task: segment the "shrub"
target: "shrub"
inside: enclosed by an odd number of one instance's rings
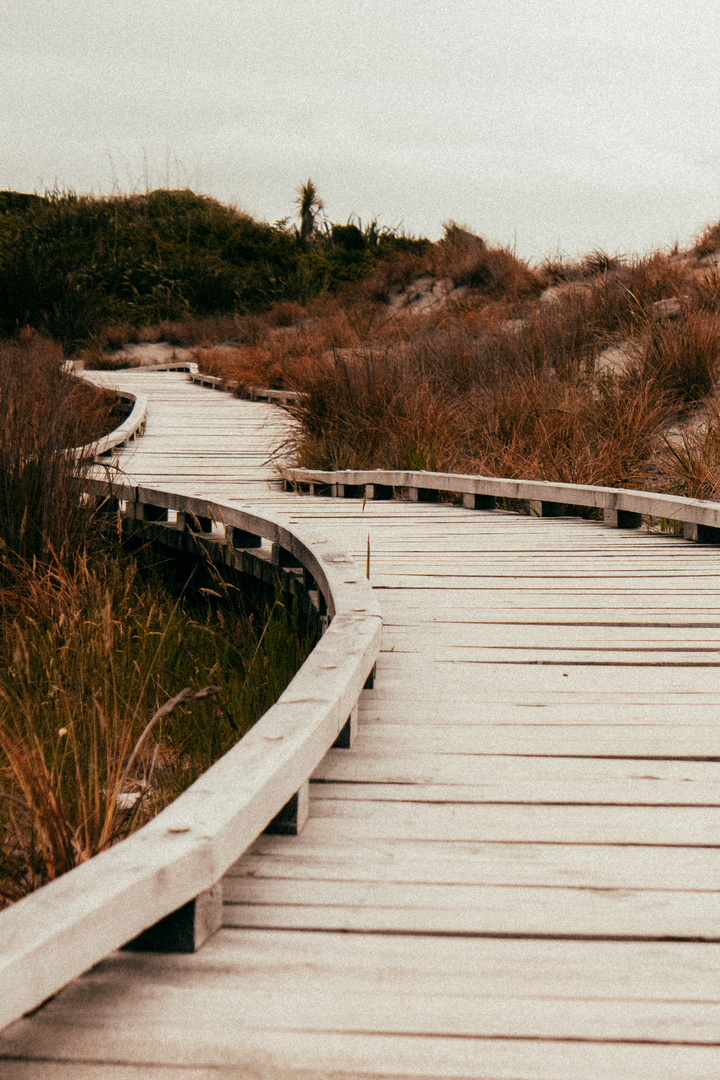
[[[720,221],[707,228],[696,241],[693,251],[700,257],[711,254],[720,249]]]
[[[435,272],[440,276],[451,277],[456,285],[465,285],[488,296],[503,296],[514,299],[524,296],[538,295],[541,287],[540,279],[528,266],[505,249],[488,247],[482,238],[453,222],[445,224],[445,237],[437,244],[435,254]]]
[[[71,350],[101,332],[105,324],[139,326],[165,321],[176,323],[221,312],[243,314],[269,308],[274,302],[284,300],[304,303],[317,294],[368,274],[377,263],[397,250],[425,244],[371,225],[364,233],[354,225],[332,227],[327,234],[320,233],[305,252],[294,231],[260,222],[205,195],[163,189],[143,194],[116,196],[104,199],[67,193],[36,197],[5,198],[0,235],[0,334],[10,335],[26,325],[44,330]]]

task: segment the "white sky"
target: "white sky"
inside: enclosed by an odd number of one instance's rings
[[[602,249],[629,254],[679,242],[683,247],[720,213],[720,7],[703,0],[288,0],[3,0],[0,21],[0,187],[39,192],[53,186],[103,194],[155,186],[189,186],[272,221],[292,214],[295,188],[310,175],[321,193],[330,219],[343,222],[352,214],[437,238],[448,218],[470,226],[491,242],[510,244],[525,258]]]

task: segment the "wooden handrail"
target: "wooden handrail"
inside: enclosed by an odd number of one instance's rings
[[[109,434],[84,446],[76,447],[71,451],[71,455],[78,460],[92,460],[108,453],[114,449],[121,449],[130,441],[143,434],[145,428],[147,407],[147,396],[140,394],[136,395],[129,392],[116,390],[118,397],[133,402],[132,410],[122,423]]]
[[[227,505],[131,485],[92,481],[90,496],[116,500],[119,511],[130,519],[150,520],[170,536],[210,522],[211,530],[201,541],[214,546],[227,564],[241,565],[263,539],[272,545],[266,558],[277,565],[299,563],[318,585],[333,621],[277,702],[229,752],[150,822],[122,842],[0,912],[0,1028],[36,1006],[108,954],[189,901],[207,892],[297,793],[346,725],[379,653],[381,629],[380,609],[360,568],[322,536],[294,530],[263,510],[239,510]],[[173,509],[177,520],[161,521]]]
[[[464,506],[491,510],[496,499],[509,499],[529,502],[534,512],[542,516],[559,516],[568,507],[591,507],[603,509],[606,524],[639,527],[642,515],[683,522],[686,539],[720,543],[720,503],[667,494],[589,485],[578,485],[549,481],[498,478],[475,475],[396,470],[344,470],[334,471],[283,467],[280,472],[287,487],[321,486],[334,495],[389,496],[393,488],[405,488],[413,499],[419,501],[442,492],[462,495]]]
[[[232,393],[240,397],[255,401],[263,401],[280,405],[289,405],[299,400],[301,394],[288,390],[275,390],[252,384],[245,384],[238,380],[196,372],[190,372],[190,381],[196,384]]]

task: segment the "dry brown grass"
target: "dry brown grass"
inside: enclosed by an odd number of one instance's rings
[[[420,252],[399,251],[380,263],[367,278],[302,305],[284,303],[263,314],[231,320],[184,321],[158,330],[166,339],[197,346],[196,359],[204,370],[248,383],[296,389],[302,393],[303,435],[297,451],[304,464],[340,467],[365,466],[453,469],[591,483],[710,491],[717,411],[709,407],[704,442],[689,425],[686,445],[682,427],[715,389],[720,348],[720,272],[700,265],[697,255],[720,245],[720,224],[711,228],[688,256],[673,250],[630,260],[597,250],[579,261],[548,260],[535,271],[505,249],[491,246],[469,230],[449,222],[442,240]],[[422,277],[446,279],[465,288],[459,298],[421,312],[387,303]],[[609,346],[622,347],[629,357],[622,373],[598,375],[596,357]],[[681,306],[676,318],[661,317],[655,302],[678,298]],[[665,446],[665,431],[680,424],[673,447]],[[542,288],[554,285],[554,295],[537,302]],[[209,347],[230,339],[233,348]]]
[[[59,551],[65,543],[75,544],[85,528],[85,514],[78,504],[78,493],[87,465],[68,456],[68,448],[89,443],[112,429],[126,412],[126,406],[119,406],[115,396],[78,381],[62,371],[62,351],[58,345],[31,332],[14,341],[0,343],[0,577],[3,560],[44,558],[49,550]]]
[[[700,257],[711,254],[720,249],[720,221],[708,227],[704,231],[697,239],[693,250]]]
[[[714,388],[720,348],[717,314],[707,296],[699,293],[696,266],[672,253],[659,253],[627,264],[595,254],[555,304],[538,304],[534,298],[519,299],[515,289],[498,298],[480,297],[422,315],[404,314],[388,328],[379,312],[361,350],[338,350],[314,361],[308,355],[293,373],[294,384],[304,395],[300,411],[305,429],[298,453],[303,464],[330,467],[394,467],[425,468],[620,486],[661,488],[682,483],[665,450],[664,431],[684,417]],[[629,340],[635,345],[623,376],[595,375],[595,358],[606,346]],[[679,318],[660,318],[652,304],[673,296],[685,297]],[[460,234],[458,246],[467,264],[486,250],[480,240]]]
[[[455,223],[451,222],[445,225],[445,237],[434,247],[432,269],[437,277],[450,277],[456,285],[469,287],[486,297],[503,298],[511,301],[538,295],[542,287],[539,277],[526,263],[518,259],[507,249],[487,246],[483,239]]]
[[[667,407],[647,390],[630,395],[613,383],[607,383],[597,397],[585,387],[542,376],[494,386],[491,390],[476,390],[462,408],[465,470],[490,475],[552,480],[570,483],[633,487],[654,486],[655,476],[652,461],[659,444],[661,427],[668,415]]]
[[[87,463],[66,452],[114,427],[108,395],[63,373],[61,348],[31,333],[16,341],[0,343],[0,907],[101,851],[149,818],[229,748],[279,694],[311,645],[293,613],[279,599],[271,611],[244,605],[241,579],[226,581],[200,559],[188,577],[175,578],[175,564],[138,541],[131,554],[121,543],[118,519],[87,499]],[[203,686],[217,686],[217,695],[198,695]],[[129,794],[137,800],[130,809],[119,797]]]
[[[627,368],[622,383],[627,387],[652,386],[665,395],[681,410],[698,404],[713,391],[720,359],[720,314],[712,310],[687,308],[674,320],[651,320],[638,338],[635,358]]]
[[[694,498],[716,500],[720,499],[720,400],[714,391],[688,419],[687,423],[675,425],[664,432],[657,457],[657,469],[663,480],[663,488],[670,493]]]

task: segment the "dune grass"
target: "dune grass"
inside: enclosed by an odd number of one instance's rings
[[[254,319],[252,340],[239,340],[230,348],[198,348],[194,355],[204,370],[249,382],[294,388],[302,394],[297,412],[303,424],[296,451],[301,465],[328,468],[421,468],[653,489],[712,497],[720,491],[713,466],[718,422],[715,397],[720,349],[720,286],[715,269],[702,262],[698,253],[658,252],[631,261],[596,251],[575,264],[549,261],[534,271],[504,249],[495,249],[451,222],[442,241],[423,252],[397,252],[357,285],[292,309],[281,328],[267,314]],[[448,302],[420,311],[393,300],[429,275],[454,287]],[[614,351],[613,363],[603,360],[607,350]]]
[[[88,464],[68,456],[65,448],[112,428],[113,401],[62,373],[58,347],[28,334],[23,340],[0,345],[0,828],[0,904],[9,903],[109,846],[156,813],[224,753],[278,697],[313,645],[314,637],[279,593],[269,598],[238,578],[221,577],[202,556],[180,560],[141,542],[124,540],[118,520],[82,497]]]

